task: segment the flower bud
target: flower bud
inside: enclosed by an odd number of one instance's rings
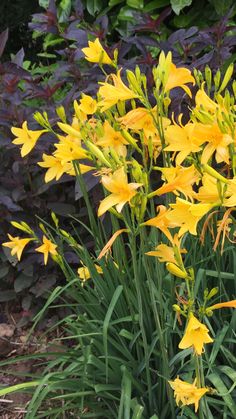
[[[184,270],[183,270],[173,263],[172,262],[168,262],[167,264],[166,262],[166,267],[169,272],[177,277],[185,279],[188,275],[186,271]]]

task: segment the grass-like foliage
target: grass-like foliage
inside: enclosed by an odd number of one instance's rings
[[[70,307],[70,314],[58,324],[64,332],[60,340],[65,342],[66,351],[52,354],[50,360],[42,361],[46,354],[37,355],[45,365],[44,375],[26,383],[25,389],[37,386],[27,410],[26,419],[49,417],[54,418],[66,417],[135,419],[204,418],[223,417],[236,418],[235,389],[235,306],[235,229],[236,185],[235,136],[235,83],[230,83],[232,91],[226,90],[233,72],[233,65],[229,66],[224,75],[219,72],[213,77],[208,67],[205,79],[201,72],[174,66],[171,54],[160,53],[158,65],[153,68],[154,91],[148,91],[145,77],[137,66],[135,72],[126,71],[126,82],[117,66],[117,54],[108,56],[98,39],[82,50],[88,61],[112,66],[115,72],[100,84],[96,99],[86,95],[74,103],[74,119],[69,123],[63,106],[58,109],[60,134],[52,128],[46,114],[36,113],[35,118],[43,130],[31,131],[25,122],[21,128],[11,128],[16,138],[13,142],[21,146],[22,158],[30,152],[46,131],[54,133],[57,139],[51,154],[43,154],[40,166],[46,169],[45,182],[60,178],[65,173],[76,177],[87,208],[87,224],[72,217],[73,235],[62,229],[56,216],[52,212],[52,225],[41,221],[42,239],[24,222],[11,222],[14,227],[24,233],[23,237],[9,235],[9,241],[3,244],[20,260],[25,247],[36,243],[36,252],[43,254],[45,266],[50,256],[59,265],[67,281],[65,286],[55,288],[44,307],[35,319],[35,326],[48,308]],[[192,100],[188,116],[169,115],[172,93],[178,87]],[[89,171],[101,180],[103,194],[96,214],[83,176]],[[22,385],[0,390],[0,395],[24,389]],[[84,231],[90,239],[90,248],[83,243]],[[74,253],[73,264],[69,263],[68,254]],[[196,92],[194,102],[191,93],[194,85]]]

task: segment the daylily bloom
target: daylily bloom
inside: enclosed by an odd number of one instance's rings
[[[199,404],[200,399],[205,395],[208,390],[208,389],[204,387],[199,389],[196,385],[196,378],[192,384],[189,383],[181,380],[177,377],[174,381],[169,381],[169,383],[171,387],[174,391],[174,396],[176,400],[177,405],[187,405],[194,404],[195,406],[195,414],[198,410]]]
[[[12,256],[16,255],[18,259],[18,261],[20,261],[22,254],[23,251],[25,247],[29,242],[33,240],[33,238],[25,238],[13,237],[9,234],[8,233],[8,238],[11,240],[8,242],[3,243],[2,245],[11,249],[11,254]]]
[[[201,145],[206,141],[202,137],[202,132],[199,132],[199,126],[202,124],[188,122],[185,126],[180,126],[176,124],[175,125],[171,125],[166,128],[165,135],[166,141],[168,145],[165,147],[164,151],[171,151],[178,152],[176,159],[176,165],[180,166],[183,161],[192,153],[195,153],[201,151]]]
[[[34,250],[41,253],[43,253],[44,257],[44,264],[46,265],[48,261],[48,257],[50,253],[52,256],[56,256],[58,254],[56,250],[57,247],[58,246],[53,243],[44,235],[43,238],[43,244],[39,247]]]
[[[39,138],[46,130],[40,130],[32,131],[34,130],[29,130],[27,126],[27,121],[26,121],[22,123],[22,128],[18,128],[14,127],[11,128],[11,132],[17,137],[12,141],[13,143],[18,145],[22,145],[21,150],[21,156],[24,157],[28,154],[29,154],[31,150],[35,147],[36,143]]]
[[[179,232],[179,236],[181,236],[185,233],[189,231],[192,235],[197,235],[197,230],[196,232],[197,225],[200,220],[213,206],[213,204],[192,204],[191,202],[184,200],[178,197],[175,204],[169,204],[172,209],[167,215],[167,219],[171,222],[175,222],[180,228]]]
[[[158,168],[162,173],[162,179],[167,182],[155,191],[152,193],[156,193],[156,195],[161,195],[173,191],[178,196],[180,191],[182,193],[187,197],[192,197],[196,195],[191,186],[198,181],[200,177],[200,175],[195,168],[193,164],[189,167],[185,167],[179,166],[167,168]]]
[[[120,72],[121,74],[121,68],[117,73],[117,75],[113,74],[109,76],[112,80],[114,84],[115,85],[109,84],[111,83],[104,82],[100,83],[101,86],[98,92],[102,99],[98,102],[98,105],[103,113],[105,111],[114,105],[118,103],[118,101],[124,101],[138,97],[136,93],[135,93],[125,85],[121,79]]]
[[[233,139],[230,135],[226,133],[222,133],[217,123],[211,125],[202,125],[202,137],[204,141],[208,143],[204,148],[202,153],[201,162],[202,164],[206,164],[215,152],[215,158],[217,163],[225,162],[225,163],[229,164],[229,144],[233,143]]]
[[[91,97],[91,96],[83,94],[81,99],[80,100],[79,108],[84,114],[88,115],[93,114],[96,112],[97,108],[97,104],[96,100]]]
[[[53,154],[57,158],[61,160],[63,166],[66,163],[71,162],[75,160],[83,159],[87,157],[87,155],[86,150],[76,143],[69,138],[65,137],[64,137],[59,143],[55,144],[56,150]]]
[[[123,207],[126,203],[131,201],[131,200],[137,193],[136,189],[143,185],[140,183],[128,183],[128,179],[123,167],[114,172],[111,176],[103,176],[101,180],[103,185],[111,194],[101,201],[98,210],[98,216],[100,216],[115,205],[118,212],[121,212]]]
[[[219,189],[217,186],[217,179],[210,175],[206,173],[202,176],[202,185],[199,189],[197,195],[196,193],[196,197],[199,201],[207,203],[215,203],[219,202],[220,204]]]
[[[170,51],[166,57],[163,51],[162,51],[159,57],[159,63],[157,69],[157,75],[159,79],[161,79],[164,88],[164,92],[167,92],[172,89],[176,87],[180,87],[191,97],[191,93],[190,89],[185,85],[188,83],[195,84],[195,78],[191,75],[191,71],[183,67],[177,68],[175,64],[173,64],[172,59],[172,55]]]
[[[111,148],[115,150],[119,156],[121,156],[125,157],[127,153],[126,146],[128,143],[120,132],[115,130],[110,124],[107,120],[106,120],[103,125],[103,133],[102,137],[97,140],[96,145],[101,146],[105,148]]]
[[[210,310],[212,310],[224,308],[236,308],[236,300],[233,300],[229,301],[215,304],[212,306],[207,308]]]
[[[62,164],[62,160],[52,155],[49,155],[43,154],[43,160],[42,162],[38,162],[38,165],[49,170],[46,171],[45,178],[45,182],[47,183],[54,179],[59,180],[63,174],[73,169],[72,163],[68,162]]]
[[[79,276],[79,278],[83,281],[85,281],[91,278],[91,274],[88,268],[89,267],[83,266],[79,268],[78,268],[77,272]],[[96,270],[99,274],[102,274],[103,272],[102,268],[99,265],[95,264],[94,265],[94,266]]]
[[[167,215],[171,212],[165,207],[166,206],[160,205],[157,207],[158,215],[150,219],[143,224],[146,225],[153,226],[161,230],[172,243],[173,239],[171,234],[169,230],[169,228],[173,228],[178,226],[174,219],[170,220]]]
[[[88,40],[88,47],[82,49],[82,51],[85,55],[86,60],[93,63],[106,64],[110,65],[113,64],[111,59],[103,48],[98,38],[93,42]]]
[[[203,351],[203,348],[204,344],[213,342],[213,339],[209,336],[208,332],[209,332],[208,328],[203,324],[191,313],[190,316],[184,335],[178,346],[179,346],[180,349],[185,349],[191,347],[193,347],[195,352],[197,355],[201,355]]]

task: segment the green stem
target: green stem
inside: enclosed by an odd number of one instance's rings
[[[152,396],[152,386],[150,370],[149,361],[148,345],[147,340],[144,324],[143,313],[143,306],[141,290],[141,286],[138,268],[137,252],[136,239],[134,233],[131,238],[131,249],[133,266],[135,286],[137,295],[138,302],[139,316],[139,323],[143,342],[146,373],[148,392],[149,407],[151,411],[153,403]]]

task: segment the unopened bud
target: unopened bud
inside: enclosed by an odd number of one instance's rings
[[[168,262],[167,264],[166,262],[166,267],[169,272],[177,277],[185,279],[188,275],[186,271],[184,270],[183,270],[173,263],[172,262]]]

